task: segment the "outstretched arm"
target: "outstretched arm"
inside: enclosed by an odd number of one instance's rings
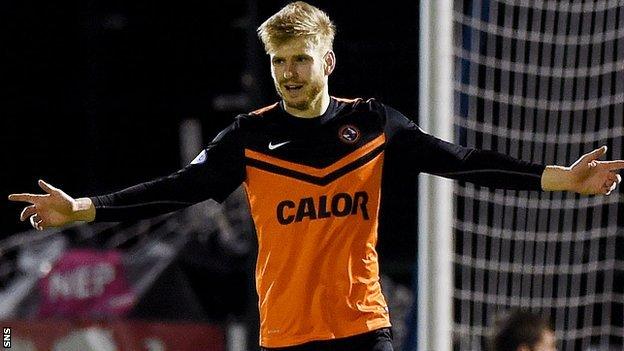
[[[597,160],[607,151],[606,145],[582,156],[572,165],[568,167],[552,165],[548,166],[522,161],[497,152],[464,147],[441,140],[425,133],[399,112],[385,105],[386,118],[386,134],[390,136],[389,148],[394,148],[395,154],[399,154],[419,171],[469,182],[486,187],[521,190],[571,191],[586,195],[599,194],[609,195],[621,181],[618,171],[624,168],[624,160],[604,161]]]
[[[62,226],[79,221],[92,222],[95,217],[95,208],[90,198],[81,198],[75,199],[67,194],[63,191],[41,180],[37,183],[46,194],[34,194],[26,193],[9,195],[8,200],[31,203],[21,211],[20,220],[24,221],[28,218],[31,224],[35,229],[40,230],[49,227],[55,227]]]
[[[609,195],[617,186],[621,181],[621,177],[617,172],[624,168],[624,160],[606,161],[597,160],[606,153],[608,147],[604,146],[584,155],[577,160],[574,164],[568,167],[556,166],[547,166],[542,175],[541,181],[542,189],[548,191],[571,191],[586,195],[595,195],[600,194]]]
[[[221,201],[227,197],[244,179],[242,148],[236,134],[235,122],[216,137],[191,164],[172,174],[109,194],[86,198],[75,199],[64,192],[40,180],[39,185],[46,194],[11,194],[9,200],[31,203],[22,212],[20,218],[23,221],[29,217],[33,227],[40,230],[49,227],[61,226],[78,221],[109,221],[114,222],[147,218],[181,209],[210,198]]]

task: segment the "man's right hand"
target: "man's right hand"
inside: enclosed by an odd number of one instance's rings
[[[29,219],[31,224],[35,229],[40,230],[50,227],[58,227],[78,221],[82,221],[89,222],[95,220],[95,208],[90,198],[84,198],[74,199],[61,190],[39,179],[38,184],[46,194],[32,194],[26,193],[9,195],[8,199],[12,201],[26,202],[31,204],[23,209],[20,216],[21,221]]]

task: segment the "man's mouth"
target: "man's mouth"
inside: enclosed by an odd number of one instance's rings
[[[300,91],[303,87],[304,86],[303,84],[299,84],[289,83],[290,84],[285,84],[284,87],[288,92],[296,92]]]

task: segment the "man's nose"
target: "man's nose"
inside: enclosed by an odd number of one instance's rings
[[[294,75],[294,66],[290,63],[286,65],[286,66],[283,73],[284,79],[289,79],[293,77]]]

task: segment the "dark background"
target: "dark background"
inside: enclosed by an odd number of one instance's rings
[[[275,1],[232,0],[215,2],[202,0],[157,2],[149,1],[87,0],[64,2],[3,1],[0,7],[3,42],[0,58],[2,65],[0,105],[0,142],[3,167],[0,180],[0,239],[30,228],[17,220],[21,206],[6,201],[6,195],[13,192],[39,192],[36,181],[41,178],[77,197],[110,191],[174,171],[181,165],[178,130],[181,119],[195,118],[203,122],[205,143],[231,122],[237,113],[250,111],[278,100],[271,81],[267,58],[255,33],[257,26],[287,2]],[[338,29],[335,44],[337,67],[330,80],[330,95],[344,97],[376,97],[416,120],[418,105],[418,2],[391,0],[383,2],[338,1],[309,1],[329,13]],[[405,280],[409,280],[407,272],[413,263],[416,238],[416,181],[411,179],[385,190],[389,203],[385,204],[384,211],[395,214],[394,220],[381,223],[381,263],[392,263],[387,270],[401,272]]]

